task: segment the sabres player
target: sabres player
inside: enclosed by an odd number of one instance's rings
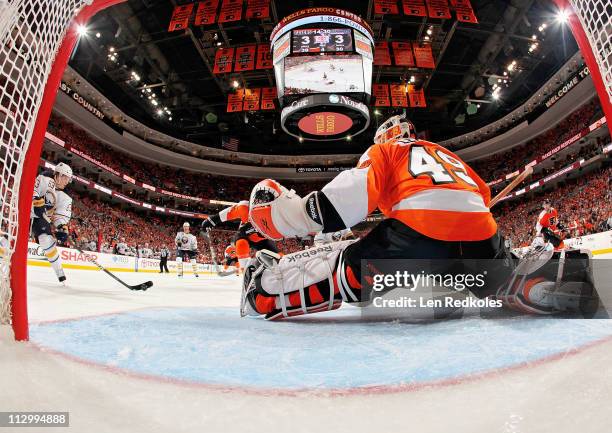
[[[513,273],[514,263],[507,250],[489,208],[490,190],[484,181],[456,155],[435,143],[415,139],[414,126],[402,115],[392,117],[381,125],[375,134],[374,143],[359,160],[357,167],[341,173],[319,191],[314,191],[303,198],[269,178],[254,186],[250,199],[250,220],[255,228],[269,239],[275,240],[321,232],[333,232],[354,226],[377,207],[387,218],[358,241],[342,241],[282,257],[271,253],[258,253],[257,261],[249,265],[245,273],[241,314],[264,315],[268,320],[334,309],[344,302],[355,303],[362,302],[361,259],[460,259],[462,264],[471,259],[501,259],[489,262],[487,284],[469,289],[478,298],[494,296]],[[533,312],[550,313],[549,299],[542,300],[543,291],[530,293],[520,284],[503,293],[507,305],[514,300],[534,307]],[[556,302],[553,309],[575,308]]]
[[[60,282],[65,284],[66,278],[57,248],[57,241],[65,244],[68,239],[68,226],[72,213],[72,199],[64,190],[72,180],[72,170],[70,166],[64,163],[58,163],[53,171],[46,170],[37,176],[34,187],[31,216],[32,220],[32,235],[40,246]],[[53,234],[53,228],[55,232],[55,238]]]
[[[190,224],[186,221],[182,227],[182,231],[178,232],[175,239],[175,243],[177,248],[176,259],[178,270],[178,276],[183,277],[183,262],[191,262],[193,272],[196,278],[199,277],[197,270],[197,264],[196,259],[198,252],[197,240],[195,236],[190,233]]]

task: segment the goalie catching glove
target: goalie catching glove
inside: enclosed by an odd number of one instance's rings
[[[253,189],[249,201],[249,217],[250,221],[257,231],[267,238],[276,241],[291,237],[303,237],[323,230],[323,225],[319,213],[316,193],[311,193],[302,199],[294,190],[289,190],[273,180],[265,179],[257,184]]]

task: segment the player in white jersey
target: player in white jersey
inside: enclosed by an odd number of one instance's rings
[[[72,169],[66,163],[59,163],[53,171],[46,171],[37,176],[33,194],[33,204],[31,216],[32,220],[32,232],[33,236],[40,246],[56,274],[59,281],[63,283],[66,279],[57,248],[57,241],[64,243],[68,240],[68,230],[67,225],[71,218],[72,210],[72,199],[63,190],[72,181]],[[52,225],[55,229],[55,238],[52,233]]]
[[[117,254],[124,255],[130,255],[130,249],[126,242],[124,237],[121,237],[119,242],[116,245],[116,250]]]
[[[197,240],[195,236],[190,233],[190,226],[188,222],[184,222],[182,229],[184,230],[178,232],[175,239],[175,243],[177,247],[176,261],[178,268],[178,276],[183,277],[183,261],[190,261],[192,266],[193,272],[196,278],[198,277],[196,259],[198,252]]]

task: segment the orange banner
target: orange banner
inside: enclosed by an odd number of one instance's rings
[[[235,48],[235,64],[234,71],[237,72],[251,70],[255,68],[256,45],[248,45]]]
[[[392,65],[391,59],[388,42],[384,41],[376,42],[375,46],[374,61],[374,65]]]
[[[227,112],[237,112],[243,110],[243,106],[244,90],[239,88],[235,93],[228,94]]]
[[[391,14],[399,14],[399,9],[396,0],[375,0],[374,5],[374,12],[376,15]]]
[[[410,16],[414,16],[427,17],[427,9],[425,5],[425,0],[402,0],[402,6],[404,15]]]
[[[408,95],[409,99],[410,107],[417,108],[422,108],[426,107],[426,101],[423,88],[417,90],[414,85],[408,85]]]
[[[197,26],[210,25],[215,22],[216,15],[219,3],[219,0],[206,0],[208,1],[199,2],[196,13],[194,25]]]
[[[412,51],[412,44],[409,42],[391,42],[395,63],[395,65],[412,67],[415,66],[415,63]]]
[[[245,94],[243,106],[243,111],[256,111],[260,110],[260,104],[261,88],[254,88],[252,89],[245,89]]]
[[[232,71],[232,67],[234,55],[234,48],[221,48],[216,51],[214,66],[213,71],[214,74],[227,73]]]
[[[274,100],[277,95],[277,87],[265,87],[261,89],[261,110],[275,110]]]
[[[181,6],[175,6],[170,22],[168,31],[171,32],[184,29],[188,27],[190,17],[194,8],[194,4],[189,4]]]
[[[477,24],[478,22],[477,18],[472,7],[470,0],[451,0],[451,5],[455,10],[457,17],[457,21],[472,23]]]
[[[415,43],[413,46],[413,51],[415,56],[416,62],[416,67],[422,68],[435,69],[435,62],[433,56],[432,49],[430,45],[418,46]]]
[[[272,55],[270,49],[270,44],[258,44],[257,47],[257,54],[256,69],[268,69],[272,68]]]
[[[223,23],[228,22],[237,21],[241,20],[242,16],[243,0],[223,0],[222,3],[218,21],[219,23]]]
[[[451,17],[450,9],[448,5],[448,0],[426,0],[428,12],[429,17],[433,18],[444,19],[450,19]]]
[[[247,0],[246,19],[262,19],[270,17],[270,0]]]
[[[375,96],[375,107],[387,107],[391,105],[390,99],[389,88],[389,84],[373,84],[372,87],[373,96]]]
[[[391,105],[395,107],[409,107],[408,100],[406,93],[406,86],[403,84],[390,84]]]

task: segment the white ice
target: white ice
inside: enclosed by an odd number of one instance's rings
[[[611,399],[612,383],[612,341],[608,340],[519,368],[500,371],[469,380],[448,381],[434,386],[409,388],[396,392],[376,392],[334,395],[317,392],[298,393],[294,395],[252,393],[247,391],[219,389],[142,377],[80,361],[30,343],[14,343],[9,327],[3,326],[0,330],[0,384],[2,391],[1,410],[30,410],[70,411],[71,432],[256,432],[279,431],[304,432],[488,432],[608,432],[612,423]],[[29,314],[33,322],[69,319],[131,310],[146,311],[151,308],[238,308],[241,284],[237,278],[204,276],[197,280],[190,275],[180,282],[175,275],[120,273],[131,284],[152,278],[155,286],[145,293],[127,291],[100,272],[67,270],[70,287],[59,287],[49,268],[29,268]],[[262,352],[278,353],[278,374],[284,374],[292,359],[286,359],[281,347],[261,347]],[[442,371],[454,351],[449,339],[449,351],[431,354]],[[473,334],[473,344],[486,350],[489,344],[504,345]],[[321,332],[317,320],[303,323],[303,332]],[[132,356],[134,348],[126,347],[117,352],[118,360]],[[235,328],[238,335],[256,323],[243,318],[244,328]],[[391,340],[388,348],[410,354],[411,347],[395,347]],[[460,319],[455,322],[458,331],[471,332]],[[377,368],[376,359],[363,359],[366,365]],[[208,327],[194,328],[205,334],[214,325],[207,323]],[[339,342],[350,336],[341,334],[335,336]],[[83,345],[96,346],[96,341],[83,341]],[[337,369],[321,372],[334,375],[341,367]],[[255,369],[260,359],[256,358],[251,361]],[[230,366],[233,357],[227,356],[226,363]],[[525,340],[529,341],[530,333],[525,331]],[[33,428],[26,431],[49,431]],[[190,339],[189,334],[177,338]],[[522,349],[530,351],[527,343]]]

